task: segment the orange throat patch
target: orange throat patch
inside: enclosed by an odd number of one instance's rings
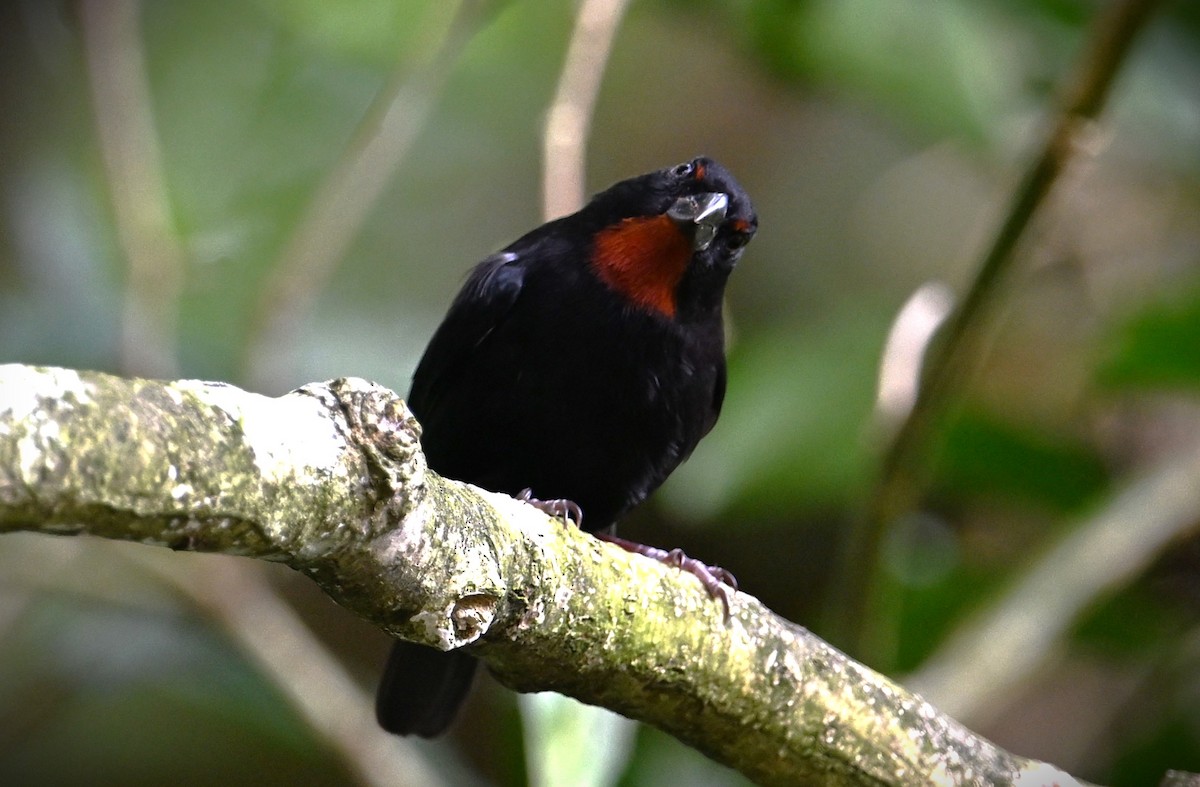
[[[668,317],[674,317],[676,310],[675,291],[687,268],[692,254],[691,242],[669,216],[628,218],[597,233],[591,265],[594,271],[603,282],[638,306],[656,311]]]

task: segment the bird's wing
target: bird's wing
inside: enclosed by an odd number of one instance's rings
[[[715,424],[721,411],[726,392],[727,376],[726,363],[722,360],[718,366],[716,379],[714,385],[713,396],[710,414],[710,420],[703,433],[707,434]]]
[[[444,387],[451,383],[469,359],[509,314],[523,287],[525,270],[517,253],[504,251],[485,258],[473,271],[431,339],[415,372],[408,402],[419,418],[429,417],[427,410],[437,402]]]

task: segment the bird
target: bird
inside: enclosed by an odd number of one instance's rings
[[[757,230],[757,214],[741,185],[716,161],[704,156],[624,180],[594,195],[581,210],[541,225],[478,264],[468,276],[415,368],[407,403],[421,426],[421,445],[431,469],[444,477],[516,496],[618,545],[694,573],[729,614],[729,589],[736,586],[727,570],[704,565],[677,550],[667,551],[615,537],[615,522],[662,484],[716,423],[726,391],[723,309],[725,284]],[[397,640],[392,647],[376,697],[376,718],[383,728],[398,735],[439,736],[450,726],[472,683],[478,660],[462,650],[443,651]]]

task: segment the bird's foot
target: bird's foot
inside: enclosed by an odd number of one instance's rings
[[[614,544],[629,552],[645,556],[693,575],[699,580],[709,596],[722,602],[726,623],[730,618],[730,591],[736,592],[738,588],[736,578],[727,570],[718,566],[710,566],[688,556],[680,549],[666,550],[603,533],[597,533],[597,538]]]
[[[527,488],[518,493],[516,498],[540,510],[553,518],[562,519],[569,524],[573,523],[578,527],[582,527],[583,514],[579,505],[569,499],[557,499],[541,500],[533,497],[532,488]]]

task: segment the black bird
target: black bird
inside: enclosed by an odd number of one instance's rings
[[[726,387],[722,310],[725,282],[757,228],[757,219],[746,192],[720,164],[704,157],[620,182],[593,197],[580,211],[538,227],[476,266],[433,336],[415,372],[408,403],[423,429],[421,442],[431,468],[443,476],[530,500],[549,510],[574,515],[584,528],[623,546],[693,571],[729,609],[724,583],[732,584],[732,576],[682,556],[615,538],[610,532],[620,516],[645,499],[692,451],[718,418]],[[446,730],[469,688],[478,663],[470,654],[396,642],[376,696],[378,722],[390,732],[432,737]]]

